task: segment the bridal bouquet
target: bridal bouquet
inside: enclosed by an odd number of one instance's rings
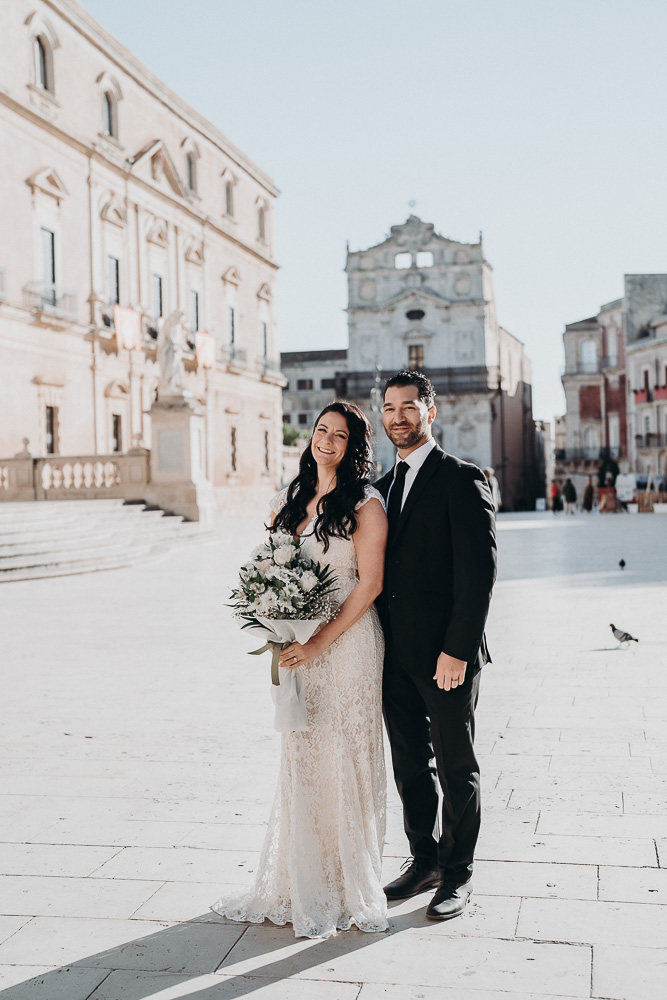
[[[283,733],[308,728],[300,669],[279,668],[280,649],[295,641],[303,644],[309,640],[320,625],[329,621],[336,615],[337,607],[331,597],[335,587],[336,579],[330,567],[313,561],[302,552],[301,540],[286,534],[275,534],[253,551],[250,558],[239,570],[239,584],[231,593],[235,617],[245,621],[241,628],[250,630],[265,639],[265,644],[250,655],[272,650],[271,678],[272,682],[272,695],[276,708],[275,728]]]

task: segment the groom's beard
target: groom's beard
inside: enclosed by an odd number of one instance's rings
[[[399,449],[403,449],[412,448],[420,442],[425,437],[428,426],[428,420],[426,419],[418,427],[413,427],[409,425],[398,427],[390,427],[386,429],[387,434],[392,443]]]

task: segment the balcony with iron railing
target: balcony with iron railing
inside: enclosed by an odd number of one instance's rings
[[[34,281],[23,287],[24,307],[37,314],[49,314],[53,316],[65,318],[75,318],[76,312],[76,297],[74,293],[63,291],[56,285],[41,281]]]
[[[589,447],[577,448],[556,449],[554,453],[554,457],[557,462],[570,463],[581,463],[598,462],[610,458],[616,460],[620,458],[622,453],[620,446],[611,446],[597,447]]]
[[[593,362],[575,362],[577,363],[567,365],[562,374],[566,376],[591,375],[597,375],[601,374],[602,363],[597,361]]]
[[[451,395],[490,394],[497,391],[499,378],[497,367],[476,366],[469,367],[435,368],[423,367],[422,371],[433,383],[437,395],[442,396]],[[357,399],[368,397],[375,386],[376,371],[345,372],[346,390],[345,394],[350,398]],[[395,370],[386,370],[379,373],[381,384],[395,374]]]
[[[639,434],[635,435],[635,446],[637,450],[643,450],[661,448],[667,447],[667,435],[658,433],[650,432],[646,434]]]
[[[282,374],[280,358],[274,358],[266,356],[263,356],[259,362],[260,367],[263,373],[277,375]]]
[[[238,347],[235,345],[227,345],[221,347],[219,351],[219,358],[222,363],[234,366],[245,367],[247,364],[247,353],[246,349]]]

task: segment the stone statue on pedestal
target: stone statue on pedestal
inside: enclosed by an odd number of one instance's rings
[[[158,389],[159,398],[172,397],[183,397],[187,395],[184,382],[184,370],[182,354],[184,333],[181,321],[183,316],[182,311],[174,311],[167,317],[159,319],[158,326],[157,358],[160,374]]]

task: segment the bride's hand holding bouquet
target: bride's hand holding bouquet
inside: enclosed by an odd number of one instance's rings
[[[317,639],[313,637],[317,629],[334,617],[338,609],[331,596],[336,589],[336,580],[329,566],[315,562],[302,552],[301,540],[285,533],[276,533],[253,551],[249,560],[239,570],[239,584],[231,593],[235,616],[244,621],[242,627],[264,638],[265,644],[251,655],[272,651],[271,673],[273,698],[276,705],[276,727],[281,732],[307,727],[301,679],[294,669],[319,655]],[[281,671],[279,667],[292,668]]]

